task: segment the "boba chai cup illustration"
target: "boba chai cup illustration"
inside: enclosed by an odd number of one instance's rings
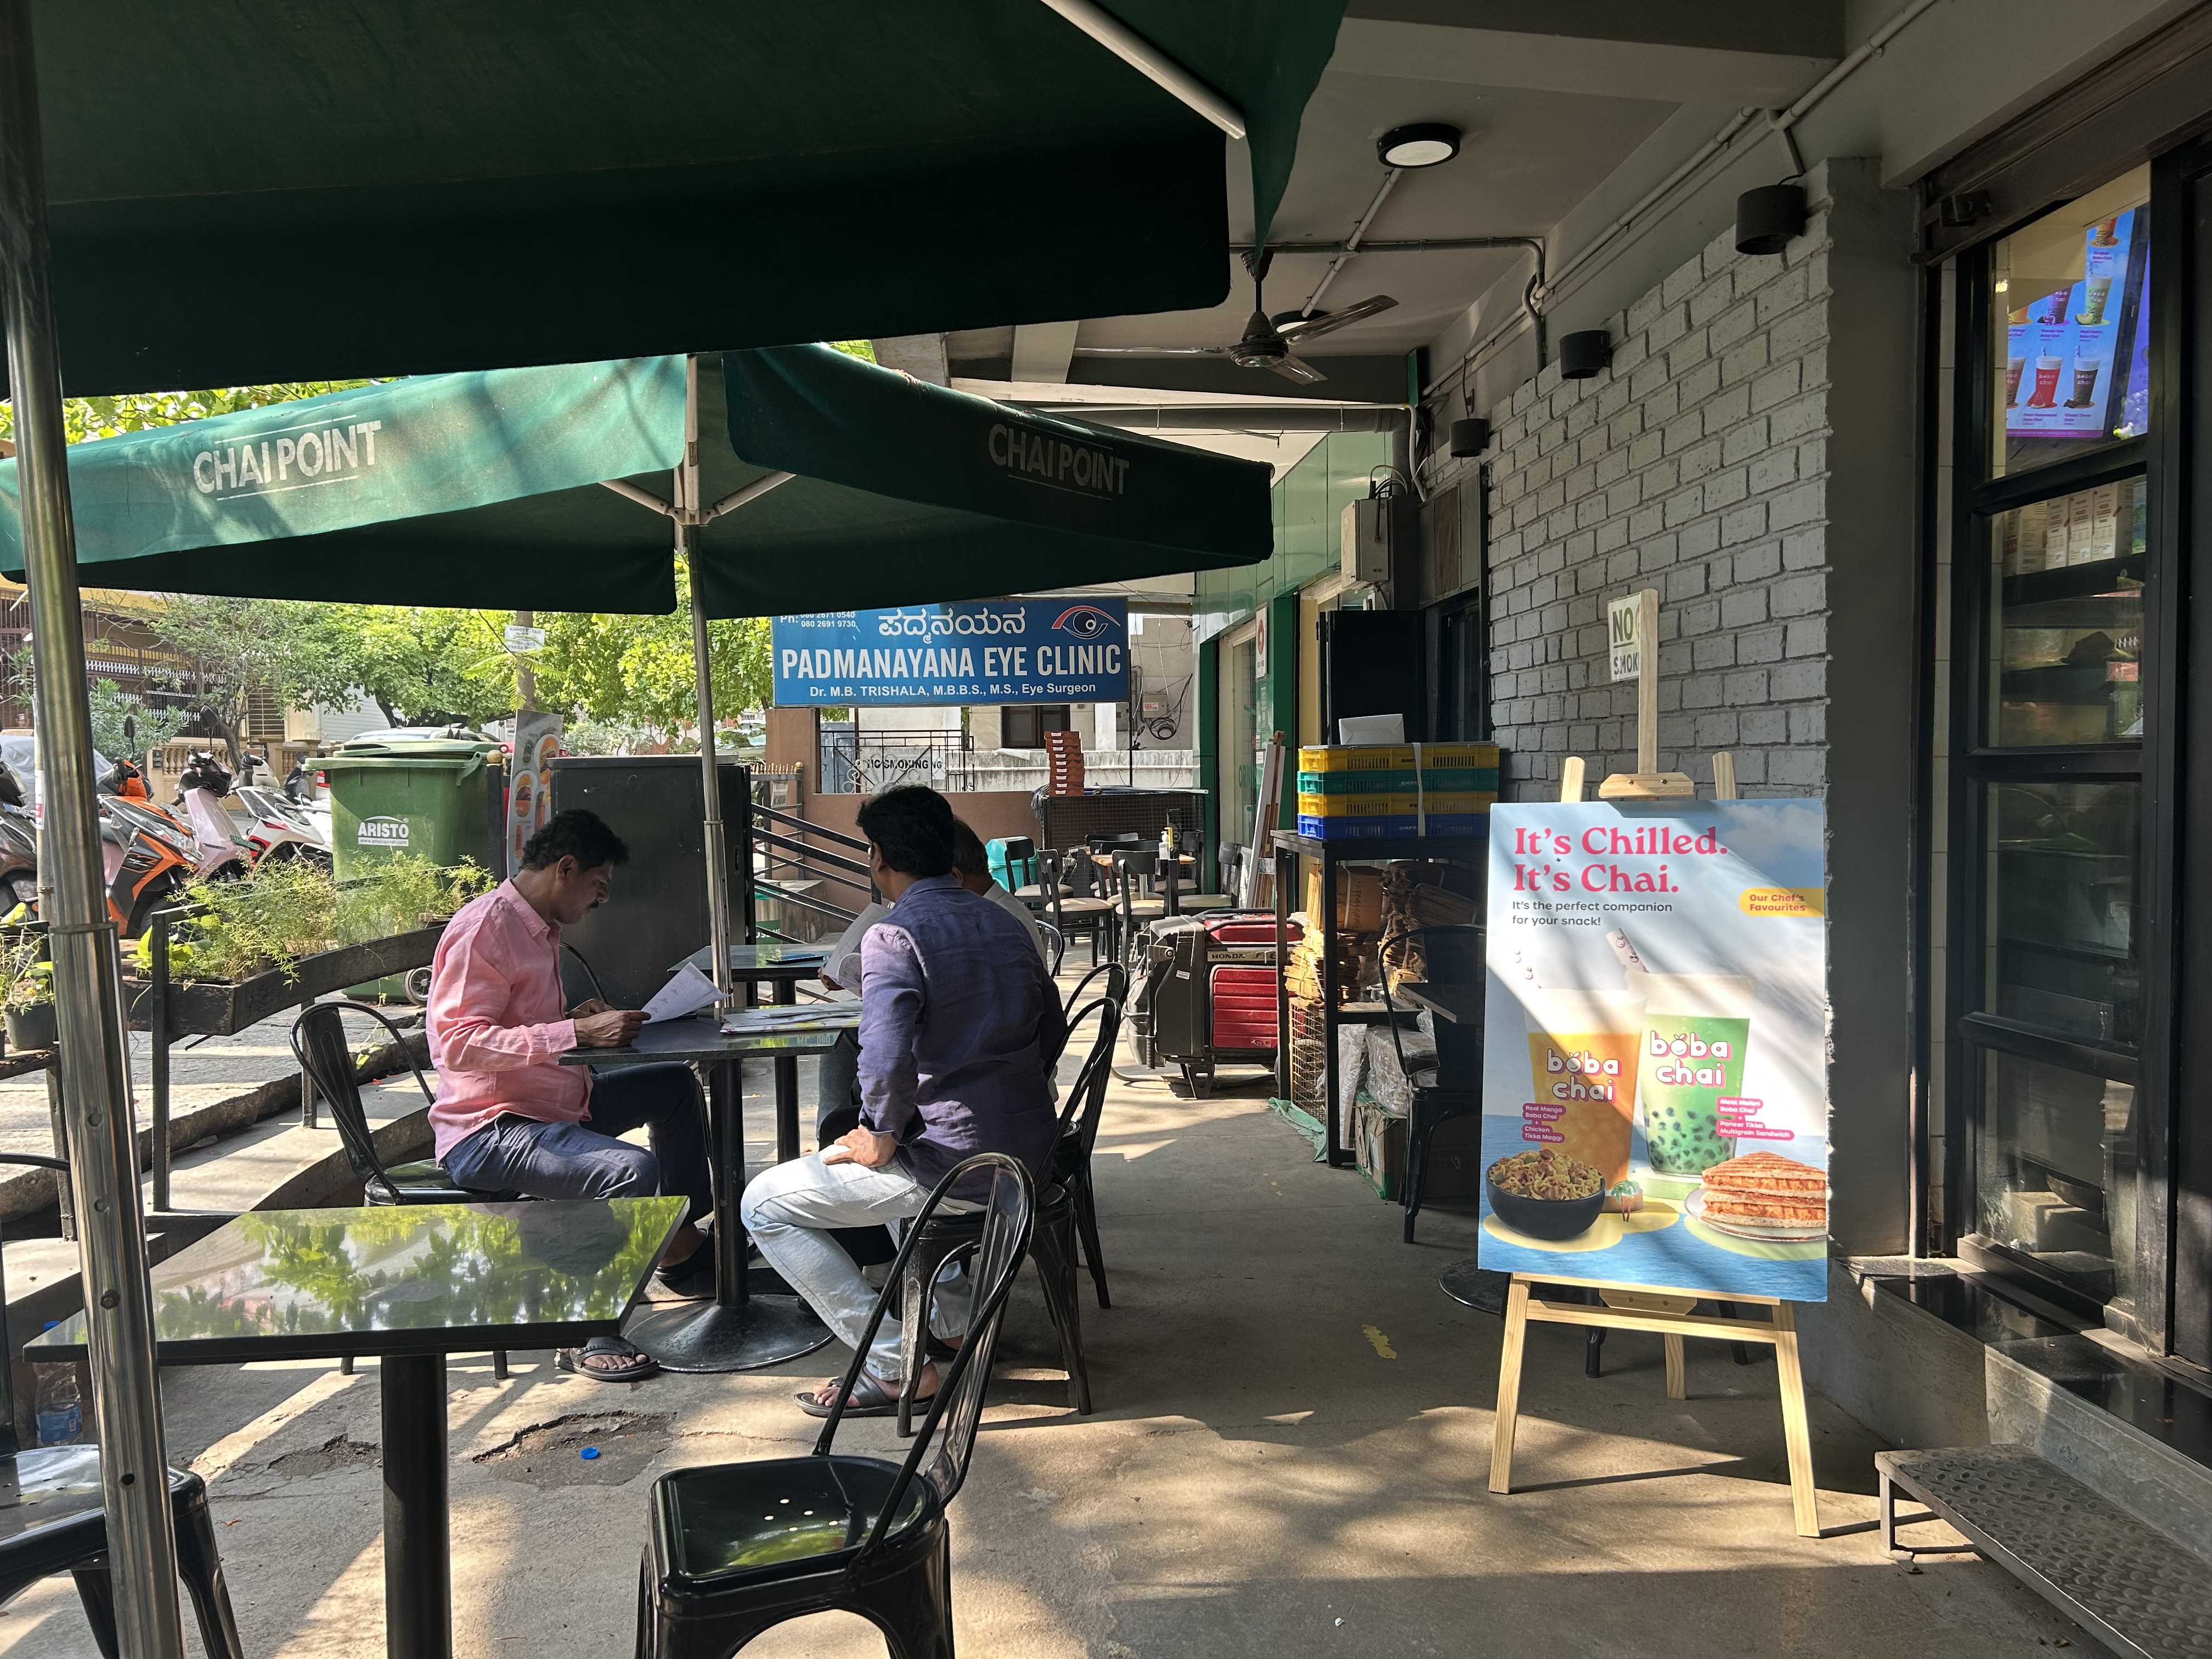
[[[1639,1045],[1638,1099],[1650,1166],[1657,1173],[1693,1176],[1735,1155],[1735,1141],[1719,1132],[1719,1101],[1741,1095],[1755,994],[1753,979],[1727,975],[1644,974],[1631,975],[1630,986],[1644,993],[1644,1019]]]
[[[1638,1085],[1638,1053],[1644,1018],[1642,997],[1625,990],[1541,989],[1528,985],[1520,990],[1527,1024],[1532,1091],[1528,1127],[1563,1155],[1598,1170],[1607,1189],[1626,1179],[1631,1158],[1633,1105]]]

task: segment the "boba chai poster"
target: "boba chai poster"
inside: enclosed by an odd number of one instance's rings
[[[1818,1302],[1826,1294],[1828,1005],[1825,981],[1825,805],[1817,800],[1497,805],[1491,819],[1480,1265],[1494,1270]]]

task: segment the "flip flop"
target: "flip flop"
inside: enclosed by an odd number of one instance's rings
[[[896,1414],[898,1397],[864,1370],[854,1383],[843,1413],[846,1418],[890,1416]],[[821,1403],[811,1391],[794,1395],[801,1409],[811,1417],[826,1419],[833,1407]],[[924,1409],[934,1397],[933,1394],[916,1398],[913,1405]]]
[[[619,1338],[601,1336],[591,1338],[580,1350],[567,1349],[556,1351],[556,1364],[559,1370],[599,1382],[633,1382],[655,1376],[661,1370],[657,1362]],[[592,1368],[583,1363],[586,1358],[601,1355],[629,1358],[637,1363],[617,1370]]]

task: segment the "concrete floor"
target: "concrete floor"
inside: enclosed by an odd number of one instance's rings
[[[1085,1313],[1097,1414],[1072,1417],[1033,1285],[1021,1293],[969,1480],[953,1516],[962,1651],[1031,1659],[1151,1659],[1151,1656],[1457,1655],[1493,1649],[1533,1655],[2025,1655],[2087,1639],[1975,1557],[1930,1558],[1918,1574],[1890,1565],[1872,1531],[1871,1436],[1824,1401],[1814,1401],[1815,1454],[1829,1537],[1793,1536],[1771,1364],[1739,1369],[1717,1345],[1692,1344],[1688,1402],[1665,1399],[1657,1340],[1614,1334],[1603,1380],[1583,1379],[1579,1333],[1533,1328],[1516,1472],[1528,1489],[1505,1498],[1484,1491],[1500,1323],[1445,1299],[1435,1276],[1474,1247],[1470,1218],[1431,1211],[1416,1247],[1399,1243],[1399,1218],[1350,1172],[1325,1170],[1252,1093],[1189,1103],[1154,1085],[1115,1088],[1096,1167],[1115,1307]],[[550,1652],[628,1653],[649,1480],[671,1466],[804,1452],[814,1426],[790,1403],[793,1389],[842,1366],[834,1347],[775,1373],[607,1386],[559,1375],[544,1355],[518,1356],[512,1380],[495,1382],[488,1359],[455,1363],[451,1413],[457,1650],[472,1659]],[[170,1371],[165,1382],[172,1456],[207,1474],[248,1654],[363,1659],[383,1652],[375,1374],[313,1365]],[[0,1652],[36,1659],[92,1650],[67,1580],[35,1588],[0,1613]],[[839,1615],[787,1626],[747,1656],[837,1659],[884,1651],[867,1627]],[[857,1423],[841,1445],[890,1451],[888,1425]]]

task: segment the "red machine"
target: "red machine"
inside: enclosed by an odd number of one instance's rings
[[[1218,911],[1153,923],[1144,977],[1138,988],[1133,1016],[1140,1060],[1148,1066],[1177,1066],[1194,1097],[1209,1092],[1219,1064],[1247,1064],[1273,1069],[1278,1046],[1277,1009],[1280,969],[1275,946],[1275,920],[1271,913]],[[1292,943],[1300,937],[1298,922],[1291,922]]]

